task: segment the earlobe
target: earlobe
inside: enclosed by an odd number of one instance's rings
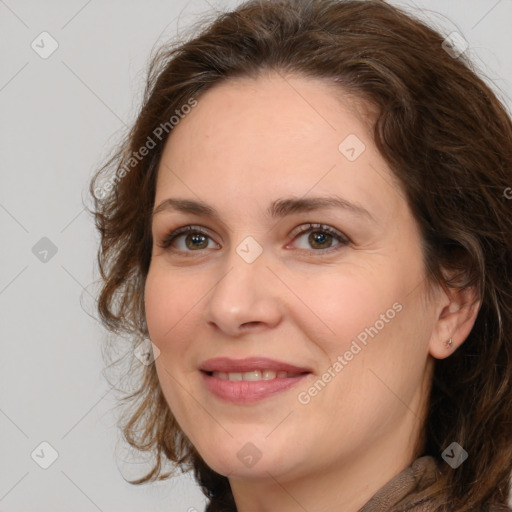
[[[452,336],[448,339],[443,340],[436,340],[432,339],[430,345],[429,353],[436,359],[444,359],[448,357],[462,344],[463,340],[459,343],[456,343]]]
[[[435,359],[444,359],[448,357],[461,346],[471,332],[477,317],[481,302],[477,297],[476,287],[471,287],[463,290],[451,290],[449,295],[444,294],[444,297],[449,299],[449,303],[442,306],[435,325],[434,324],[429,346],[429,352]]]

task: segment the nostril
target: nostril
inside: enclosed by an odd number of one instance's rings
[[[242,323],[242,327],[249,327],[256,326],[260,323],[257,321],[253,321],[251,322],[247,322],[243,324]]]

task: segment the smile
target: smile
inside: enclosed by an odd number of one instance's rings
[[[299,373],[289,373],[285,371],[262,370],[264,371],[256,370],[245,372],[229,372],[229,373],[217,371],[212,373],[213,377],[223,380],[238,381],[244,380],[245,381],[251,381],[272,380],[278,378],[290,378],[302,375]]]
[[[218,358],[207,360],[199,368],[207,390],[216,397],[228,402],[240,404],[246,404],[265,399],[287,390],[301,382],[312,373],[310,369],[271,359],[259,357],[242,359]]]

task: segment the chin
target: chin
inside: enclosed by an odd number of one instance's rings
[[[296,465],[294,461],[289,460],[289,454],[279,453],[279,448],[272,443],[265,439],[265,435],[259,436],[251,436],[253,441],[248,440],[249,436],[230,438],[230,443],[208,443],[204,451],[201,446],[195,447],[210,468],[222,475],[231,477],[248,478],[269,478],[269,473],[273,475],[292,470]],[[283,467],[283,459],[286,459],[286,464],[289,468]],[[212,450],[213,446],[217,447]]]
[[[216,472],[224,476],[231,478],[258,480],[264,480],[276,475],[282,474],[285,468],[280,467],[276,460],[263,460],[263,458],[250,465],[246,465],[240,462],[236,453],[224,454],[223,458],[211,458],[205,459],[206,463]]]

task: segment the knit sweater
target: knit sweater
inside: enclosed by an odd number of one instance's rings
[[[427,489],[436,481],[438,474],[437,464],[434,458],[430,456],[424,456],[417,459],[407,468],[392,479],[377,492],[358,512],[430,512],[433,510],[427,496]],[[490,505],[486,512],[512,512],[512,510],[504,505]]]

